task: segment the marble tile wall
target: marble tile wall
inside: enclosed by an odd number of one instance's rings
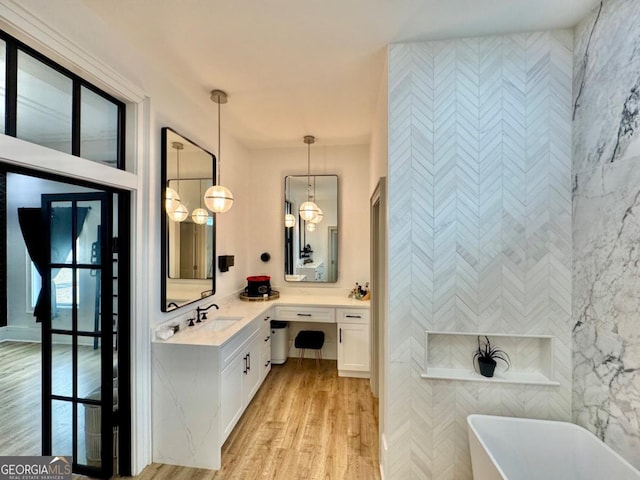
[[[575,422],[588,428],[640,469],[640,139],[640,28],[640,3],[636,0],[612,0],[603,2],[576,28],[573,100],[573,341],[573,416]]]
[[[464,480],[472,478],[465,417],[472,412],[570,420],[571,414],[571,92],[574,39],[570,30],[421,43],[396,44],[389,47],[389,222],[388,403],[384,414],[387,478]],[[423,379],[426,330],[553,335],[556,341],[555,362],[557,387],[451,381]]]

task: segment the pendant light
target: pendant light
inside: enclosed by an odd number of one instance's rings
[[[188,210],[185,205],[181,204],[170,214],[170,219],[176,222],[180,222],[185,221],[189,214]]]
[[[220,159],[221,155],[220,114],[220,105],[228,103],[228,96],[224,91],[218,90],[213,90],[210,97],[212,101],[218,104],[218,144],[216,176],[216,180],[215,184],[207,189],[204,196],[205,203],[208,209],[215,213],[223,213],[228,211],[231,207],[234,201],[232,193],[225,187],[220,184]]]
[[[172,188],[167,186],[165,190],[165,208],[167,213],[170,213],[176,210],[180,204],[180,197],[177,191]]]
[[[295,222],[295,217],[294,215],[289,213],[285,215],[285,227],[290,228],[295,226],[296,220]]]
[[[316,216],[308,222],[310,222],[313,224],[319,224],[323,219],[323,212],[318,206],[318,212]]]
[[[185,220],[188,216],[189,212],[185,205],[181,203],[179,194],[180,186],[180,169],[179,156],[180,150],[184,149],[184,145],[180,142],[172,142],[172,148],[176,149],[177,162],[177,192],[172,189],[176,194],[173,200],[177,199],[178,206],[171,211],[167,210],[168,215],[171,220],[177,222],[181,222]]]
[[[308,147],[308,168],[307,195],[307,201],[302,204],[299,209],[300,215],[304,221],[309,221],[316,217],[319,211],[317,205],[311,200],[311,196],[310,192],[311,188],[310,177],[310,145],[315,142],[315,137],[309,135],[304,137],[304,142]]]
[[[209,216],[208,211],[205,209],[200,207],[193,210],[191,216],[194,223],[202,225],[207,223]],[[199,184],[199,198],[202,198],[202,180],[198,180]]]

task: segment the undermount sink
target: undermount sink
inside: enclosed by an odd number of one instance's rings
[[[223,330],[232,326],[244,317],[238,316],[218,316],[205,321],[207,322],[203,328],[207,330],[218,331]]]

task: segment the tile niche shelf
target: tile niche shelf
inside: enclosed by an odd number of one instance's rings
[[[425,369],[421,377],[427,379],[434,379],[501,383],[558,386],[560,382],[554,381],[553,359],[554,355],[554,337],[544,335],[528,335],[485,333],[455,332],[425,331]],[[493,377],[487,378],[474,371],[472,357],[477,348],[477,336],[483,337],[487,335],[492,345],[505,351],[511,359],[511,367],[506,372],[503,362],[499,362]]]

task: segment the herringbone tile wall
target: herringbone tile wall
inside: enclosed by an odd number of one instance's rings
[[[389,325],[388,410],[386,414],[387,476],[392,479],[471,479],[471,471],[465,418],[471,412],[571,420],[571,100],[573,39],[570,30],[420,43],[396,44],[389,47]],[[561,387],[546,387],[422,379],[425,330],[555,335],[555,377]],[[471,352],[462,349],[452,354],[470,363]],[[520,361],[527,358],[528,351],[518,352]]]

